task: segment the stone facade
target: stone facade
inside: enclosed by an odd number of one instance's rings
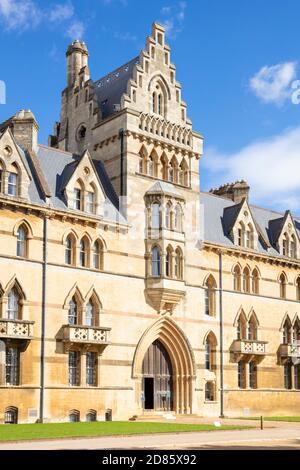
[[[0,125],[0,217],[0,422],[21,422],[105,419],[112,413],[113,419],[126,419],[150,410],[209,416],[225,416],[296,414],[300,412],[300,372],[297,365],[300,335],[298,311],[300,297],[299,266],[299,222],[288,211],[285,215],[250,206],[248,199],[249,187],[244,181],[225,186],[208,194],[201,193],[199,187],[199,161],[202,154],[203,137],[193,130],[170,57],[170,49],[165,43],[164,28],[155,23],[145,48],[139,56],[95,83],[89,76],[87,46],[76,40],[67,50],[67,87],[62,94],[61,116],[47,147],[37,144],[38,126],[31,111],[22,111]]]

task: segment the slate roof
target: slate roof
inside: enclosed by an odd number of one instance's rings
[[[203,239],[205,241],[230,247],[234,247],[234,244],[227,229],[232,225],[232,219],[236,214],[239,205],[230,200],[209,193],[201,192],[200,197],[201,211],[203,227]],[[258,251],[267,254],[275,256],[279,256],[275,243],[279,225],[282,226],[282,221],[284,218],[285,214],[255,206],[250,204],[250,208],[254,219],[260,230],[263,237],[268,240],[271,246],[268,249],[260,239],[258,245]],[[299,237],[300,234],[300,219],[294,218],[295,226]]]
[[[183,198],[179,191],[177,189],[173,184],[163,181],[157,181],[149,188],[151,189],[147,190],[147,194],[164,194],[179,198]]]
[[[65,200],[63,191],[66,184],[69,180],[77,166],[81,158],[80,156],[42,145],[39,145],[36,154],[36,163],[32,159],[32,155],[28,152],[19,147],[20,154],[25,166],[31,177],[29,188],[29,198],[32,203],[47,206],[57,209],[67,210],[71,212],[78,213],[78,211],[68,208]],[[93,160],[93,163],[106,197],[104,205],[104,219],[110,221],[126,223],[125,219],[118,210],[118,198],[110,181],[102,162]],[[45,199],[45,188],[49,195],[47,202]]]
[[[122,95],[127,92],[127,86],[128,82],[132,77],[133,69],[135,65],[139,63],[139,56],[138,56],[109,74],[94,82],[94,90],[97,97],[98,105],[102,112],[102,118],[106,118],[115,111],[113,106],[116,104],[120,104]]]

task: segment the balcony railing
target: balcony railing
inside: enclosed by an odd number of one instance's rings
[[[281,344],[279,348],[279,354],[281,357],[290,358],[300,358],[300,344],[295,344],[289,343],[287,344]]]
[[[101,327],[84,326],[78,325],[63,325],[63,342],[83,344],[105,345],[109,344],[109,335],[111,328]]]
[[[267,342],[263,341],[255,340],[247,340],[241,339],[243,340],[235,340],[232,345],[231,350],[234,353],[249,355],[265,355],[266,353],[266,348]]]
[[[3,317],[0,321],[0,339],[4,338],[13,339],[27,340],[31,340],[33,335],[33,327],[34,321],[18,320],[3,319]]]

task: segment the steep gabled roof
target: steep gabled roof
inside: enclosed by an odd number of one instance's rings
[[[98,105],[102,113],[102,118],[107,117],[114,112],[114,105],[121,104],[121,98],[124,93],[126,93],[128,81],[132,78],[134,66],[139,63],[139,56],[136,57],[117,69],[98,80],[94,82],[94,91],[97,97]]]
[[[272,237],[272,241],[274,245],[276,245],[281,234],[283,230],[285,224],[288,218],[289,217],[290,217],[296,234],[299,240],[299,234],[293,217],[290,211],[291,210],[287,210],[284,215],[284,216],[274,220],[271,220],[269,224],[270,237]]]
[[[203,209],[201,213],[204,221],[202,219],[203,229],[203,239],[205,241],[230,247],[234,247],[233,241],[229,235],[228,228],[233,224],[229,217],[235,217],[238,210],[235,206],[239,206],[232,201],[210,193],[200,192],[200,202]],[[273,241],[272,234],[270,231],[270,224],[277,220],[284,218],[284,214],[267,209],[252,205],[249,205],[253,218],[261,233],[263,240],[259,239],[258,247],[258,251],[264,253],[274,256],[280,256]],[[294,223],[298,238],[300,234],[300,220],[295,217]],[[265,245],[262,240],[268,241],[268,245]],[[224,213],[226,220],[224,221]]]

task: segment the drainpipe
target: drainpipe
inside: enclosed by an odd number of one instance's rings
[[[42,280],[42,312],[41,319],[41,342],[40,365],[40,392],[39,415],[39,422],[42,423],[44,419],[44,394],[45,382],[44,378],[45,368],[45,333],[46,311],[46,286],[47,264],[47,252],[48,230],[48,220],[47,215],[44,215],[43,224],[43,257]]]
[[[124,162],[124,130],[122,127],[120,130],[119,128],[120,146],[120,195],[121,197],[124,196],[124,168],[123,170]]]
[[[224,361],[223,340],[223,296],[222,273],[223,268],[222,265],[222,253],[223,252],[219,251],[219,305],[220,327],[220,417],[223,418],[224,416]]]

